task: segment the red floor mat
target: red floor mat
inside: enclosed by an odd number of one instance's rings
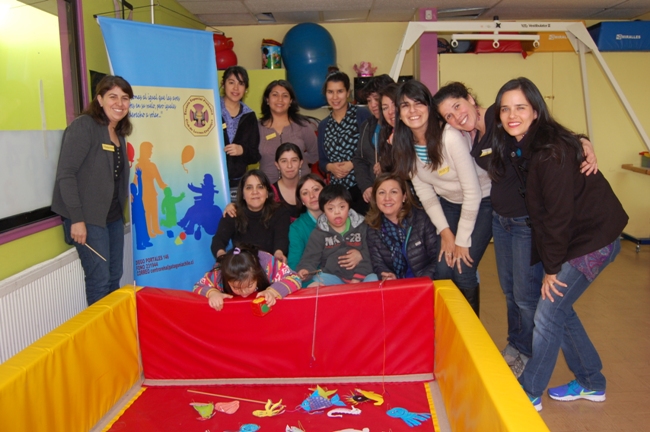
[[[239,431],[242,425],[253,424],[260,426],[260,431],[284,432],[287,426],[302,426],[306,432],[333,432],[351,428],[358,430],[369,428],[370,432],[411,430],[403,420],[390,417],[385,413],[392,408],[401,407],[413,413],[427,413],[435,415],[426,391],[427,383],[385,383],[331,385],[320,385],[329,390],[335,390],[343,401],[356,388],[384,395],[384,404],[378,407],[367,401],[356,406],[362,411],[358,416],[346,415],[341,418],[329,418],[325,412],[337,407],[329,408],[319,414],[310,414],[298,407],[311,394],[316,385],[249,385],[148,387],[112,425],[108,430],[115,431],[151,432],[156,431],[210,432]],[[285,413],[274,417],[259,418],[253,415],[252,411],[264,409],[264,405],[248,402],[240,402],[240,409],[234,414],[217,413],[211,418],[204,421],[198,420],[199,415],[189,403],[194,402],[228,402],[227,399],[190,393],[187,389],[257,400],[271,400],[277,403],[281,398],[286,407]],[[434,431],[434,422],[429,418],[417,427],[416,431]]]

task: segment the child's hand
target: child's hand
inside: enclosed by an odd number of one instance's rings
[[[259,292],[256,297],[264,297],[265,299],[266,304],[270,307],[272,307],[276,302],[276,297],[274,293],[272,291],[268,290],[264,290],[264,291]]]
[[[224,299],[231,298],[234,296],[228,294],[222,293],[218,291],[212,291],[208,296],[208,301],[210,306],[218,311],[222,310],[224,303]]]

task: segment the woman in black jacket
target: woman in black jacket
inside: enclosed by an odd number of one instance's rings
[[[368,246],[370,251],[374,272],[384,280],[415,277],[428,277],[434,280],[438,253],[436,230],[427,214],[414,205],[414,199],[405,180],[393,173],[382,173],[377,178],[373,187],[369,211],[366,217]]]
[[[514,166],[525,187],[525,202],[529,213],[532,232],[532,265],[541,261],[544,271],[540,298],[535,313],[531,356],[519,380],[537,411],[541,410],[541,396],[549,383],[561,348],[567,364],[576,379],[567,384],[547,389],[551,399],[563,401],[583,399],[599,402],[605,400],[606,380],[602,372],[602,363],[598,353],[577,316],[574,305],[604,268],[614,260],[620,250],[620,236],[629,218],[601,171],[589,176],[583,176],[579,169],[585,158],[579,137],[553,119],[539,89],[528,78],[517,78],[506,83],[499,92],[495,103],[497,114],[492,146],[493,153],[489,173],[494,178],[501,178],[514,154],[521,154],[521,163]]]
[[[221,109],[223,125],[224,143],[229,182],[231,190],[236,190],[240,180],[246,171],[249,164],[254,164],[260,161],[259,144],[259,130],[257,126],[257,119],[254,111],[241,101],[249,87],[249,78],[246,70],[240,66],[231,66],[224,72],[222,80],[223,98],[221,98]]]

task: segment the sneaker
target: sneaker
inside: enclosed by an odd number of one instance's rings
[[[525,368],[525,364],[520,355],[515,358],[515,359],[513,363],[510,367],[511,371],[512,371],[516,378],[519,378],[523,372]]]
[[[542,410],[541,396],[539,397],[535,397],[527,393],[526,393],[529,398],[530,402],[532,403],[534,407],[538,412]]]
[[[511,345],[509,343],[501,352],[501,354],[504,359],[509,366],[512,366],[514,363],[519,354],[518,350]]]
[[[557,387],[548,389],[549,396],[553,399],[561,401],[571,401],[579,399],[584,399],[596,402],[601,402],[606,400],[605,391],[592,391],[585,388],[580,385],[576,379],[567,384]]]

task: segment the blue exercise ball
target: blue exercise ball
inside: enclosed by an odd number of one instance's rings
[[[327,30],[318,24],[310,23],[303,23],[295,26],[288,31],[284,38],[282,45],[282,57],[287,73],[287,79],[294,88],[298,104],[304,109],[316,109],[326,105],[326,100],[322,93],[322,89],[327,73],[328,66],[336,65],[336,48],[333,38]]]

